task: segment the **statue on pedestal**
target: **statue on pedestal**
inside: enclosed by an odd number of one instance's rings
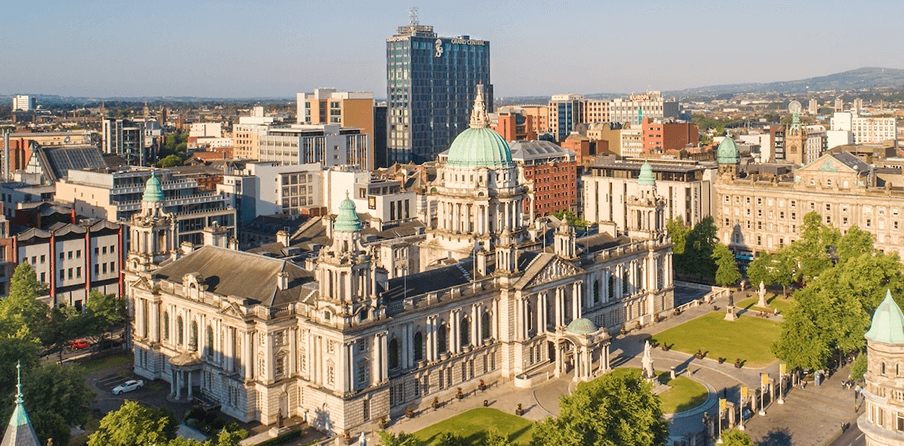
[[[765,287],[763,282],[761,281],[758,293],[759,299],[757,306],[761,307],[762,308],[767,308],[768,305],[765,298],[766,292]]]
[[[651,356],[651,347],[649,341],[645,341],[644,354],[642,360],[643,376],[645,379],[652,380],[656,377],[654,368],[653,367],[653,360]]]

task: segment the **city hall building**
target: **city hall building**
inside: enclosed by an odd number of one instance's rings
[[[301,416],[318,429],[336,432],[365,430],[371,422],[403,416],[408,409],[428,408],[434,397],[450,399],[460,387],[470,392],[481,380],[528,387],[555,376],[582,382],[610,371],[610,331],[648,322],[674,307],[670,239],[665,235],[664,201],[657,193],[652,167],[646,163],[638,178],[638,193],[628,199],[629,226],[626,232],[594,235],[577,240],[569,225],[550,226],[539,235],[543,239],[548,230],[554,233],[552,247],[538,241],[539,223],[522,211],[529,196],[518,178],[507,143],[487,127],[486,109],[479,94],[469,127],[455,139],[430,191],[439,217],[431,220],[420,252],[431,269],[391,279],[375,263],[375,251],[362,242],[362,225],[352,199],[343,201],[332,221],[331,244],[321,248],[312,272],[284,260],[236,251],[222,228],[205,228],[205,245],[166,252],[170,218],[158,204],[159,186],[149,180],[141,214],[133,217],[126,287],[131,314],[135,372],[142,377],[169,381],[171,397],[182,400],[197,395],[222,406],[222,411],[240,420],[274,424],[282,416]]]

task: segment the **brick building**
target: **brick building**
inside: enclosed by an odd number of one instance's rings
[[[553,212],[564,210],[576,212],[578,205],[578,190],[579,168],[574,152],[547,141],[521,141],[511,143],[512,159],[518,167],[520,176],[527,182],[532,182],[533,200],[532,199],[534,215],[546,215]],[[530,211],[530,204],[525,200],[524,211]]]

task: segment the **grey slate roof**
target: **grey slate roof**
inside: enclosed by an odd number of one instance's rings
[[[389,280],[388,289],[383,295],[384,299],[391,302],[419,295],[469,283],[472,272],[472,264],[468,262],[409,275],[405,278],[397,278]]]
[[[155,271],[153,276],[181,284],[183,276],[192,273],[198,273],[204,280],[206,291],[226,296],[231,295],[248,299],[252,302],[270,307],[299,301],[301,297],[302,285],[313,280],[313,274],[290,262],[245,252],[210,246],[205,246],[188,255],[169,264]],[[277,290],[277,274],[283,271],[289,274],[289,287],[284,290]]]

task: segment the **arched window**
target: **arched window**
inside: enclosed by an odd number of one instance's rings
[[[388,345],[388,361],[390,369],[395,369],[399,367],[399,348],[397,339],[392,339]]]
[[[599,280],[595,280],[593,286],[593,302],[595,303],[599,303],[601,298],[600,291],[600,282]]]
[[[534,316],[534,312],[532,304],[528,304],[527,309],[527,331],[531,331],[535,329]]]
[[[630,276],[629,274],[629,270],[625,270],[623,273],[622,280],[622,293],[627,295],[628,291],[628,285]]]
[[[189,348],[193,351],[197,351],[198,347],[198,326],[196,321],[192,321],[191,327],[190,342]]]
[[[482,324],[482,340],[489,339],[491,335],[491,318],[489,312],[484,312],[482,316],[483,319]]]
[[[206,335],[207,339],[206,340],[207,350],[206,354],[209,355],[213,354],[214,348],[214,336],[212,327],[209,325],[207,326]]]
[[[413,343],[414,360],[419,361],[424,359],[423,354],[424,349],[423,340],[423,334],[419,331],[415,333]]]
[[[447,328],[446,324],[441,324],[437,330],[437,335],[438,353],[444,353],[448,351],[447,332]]]
[[[608,285],[608,297],[610,300],[614,299],[615,293],[615,283],[614,276],[610,275],[607,279]]]
[[[880,373],[881,375],[885,375],[886,373],[886,363],[884,362],[882,362],[880,366]]]
[[[177,344],[181,347],[184,343],[184,325],[182,316],[178,316],[176,326],[177,332],[176,336]]]
[[[325,310],[323,314],[323,317],[324,321],[330,321],[331,315],[329,311],[327,310]]]
[[[169,317],[168,312],[165,311],[163,314],[163,336],[164,340],[169,340],[170,334],[170,321]]]
[[[464,318],[461,320],[460,337],[460,346],[464,347],[470,344],[470,321],[468,318]]]

